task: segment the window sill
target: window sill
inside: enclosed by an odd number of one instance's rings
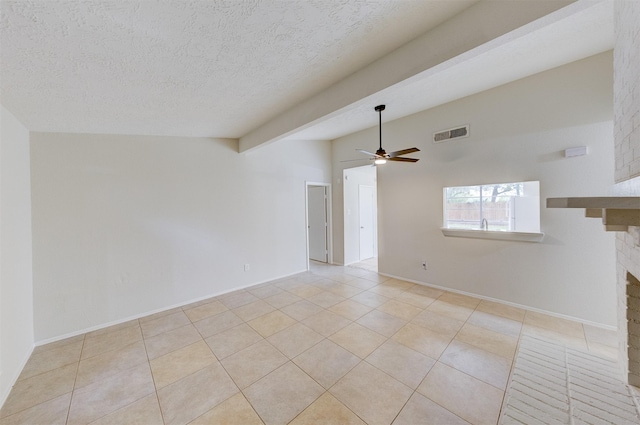
[[[500,231],[465,229],[459,229],[441,228],[443,235],[449,237],[456,237],[480,239],[507,240],[508,241],[536,242],[541,242],[544,236],[544,233],[512,232]]]

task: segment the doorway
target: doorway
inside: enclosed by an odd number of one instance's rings
[[[324,263],[330,263],[330,220],[329,216],[330,208],[330,185],[319,183],[307,183],[307,245],[308,259]]]
[[[366,260],[375,257],[375,237],[376,233],[375,224],[375,209],[374,202],[375,200],[374,187],[367,185],[359,185],[359,261]]]
[[[377,269],[378,238],[377,227],[377,167],[363,166],[343,170],[344,216],[344,265],[350,265],[361,264],[366,259],[368,269]]]

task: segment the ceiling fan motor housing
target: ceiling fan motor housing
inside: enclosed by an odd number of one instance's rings
[[[383,157],[388,157],[388,155],[384,149],[379,149],[376,151],[376,155]]]

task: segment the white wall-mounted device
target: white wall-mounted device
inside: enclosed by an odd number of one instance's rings
[[[564,151],[565,158],[566,157],[573,157],[586,155],[588,152],[587,146],[582,146],[580,147],[569,148]]]

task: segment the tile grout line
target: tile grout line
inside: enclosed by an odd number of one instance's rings
[[[236,381],[231,375],[220,359],[216,355],[211,349],[214,356],[218,361],[219,364],[225,372],[229,378],[234,384],[238,390],[238,392],[219,403],[211,409],[194,419],[195,420],[204,415],[209,411],[219,406],[223,403],[228,400],[236,394],[241,394],[258,418],[265,424],[265,422],[259,414],[253,405],[249,400],[244,392],[244,389],[240,388],[240,387]],[[258,341],[257,343],[251,344],[248,348],[262,341]],[[244,388],[249,388],[253,383]],[[261,336],[265,342],[267,339]],[[229,358],[232,354],[224,358]],[[237,352],[242,351],[241,349]],[[273,370],[277,370],[277,368]]]
[[[154,387],[153,395],[154,393],[158,401],[158,405],[164,424],[164,418],[157,394],[157,390],[155,384],[155,379],[150,365],[150,361],[147,353],[145,339],[141,331],[142,341],[143,345],[145,349],[145,354],[147,358],[146,363],[149,368]],[[93,419],[91,422],[92,423],[112,414],[116,413],[131,406],[146,397],[150,396],[153,393],[149,393],[117,409],[107,413],[99,417]],[[90,359],[111,351],[116,351],[117,349],[113,350],[108,350],[103,353],[87,358]],[[125,370],[128,370],[143,364],[142,361],[141,363],[129,367]],[[132,345],[137,344],[137,341],[127,345],[123,349]],[[95,381],[91,383],[84,386],[85,387],[94,383],[99,381]],[[74,393],[75,391],[75,382],[74,384]],[[140,326],[140,323],[137,324]],[[78,367],[79,370],[79,364]]]
[[[65,424],[69,423],[71,411],[71,407],[73,400],[75,392],[75,388],[78,374],[79,370],[80,363],[82,360],[82,352],[84,351],[84,347],[86,340],[86,334],[84,334],[82,340],[82,346],[81,348],[77,366],[76,365],[76,369],[73,386],[72,387],[71,396],[69,400],[69,406],[67,411],[67,415],[66,419]]]
[[[158,407],[163,424],[167,424],[166,423],[163,410],[159,398],[158,393],[158,389],[156,384],[156,380],[151,367],[151,360],[148,353],[146,339],[143,334],[142,334],[143,342],[145,349],[145,353],[147,357],[147,362],[151,376],[154,387],[154,393],[157,404],[158,402]],[[142,333],[142,328],[140,332]]]

